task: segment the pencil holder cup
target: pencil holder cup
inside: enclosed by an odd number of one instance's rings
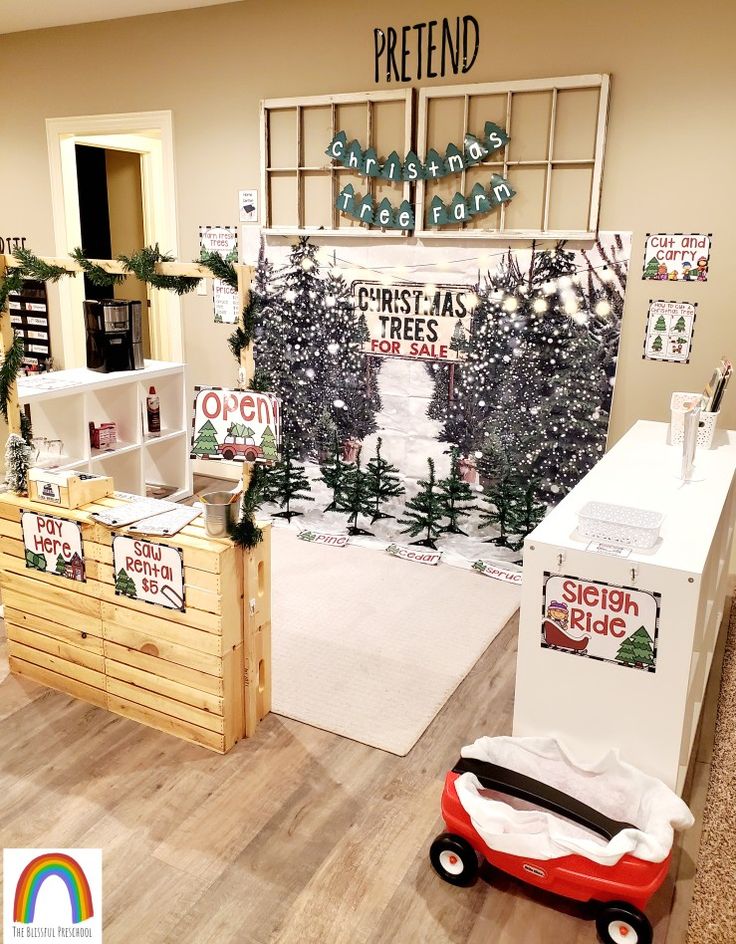
[[[238,519],[239,502],[233,500],[232,492],[222,491],[208,493],[202,497],[202,505],[206,532],[209,536],[225,538]]]
[[[681,445],[684,437],[684,417],[686,410],[685,405],[699,398],[699,394],[683,392],[674,392],[671,399],[670,445]],[[712,448],[719,412],[712,413],[701,411],[697,440],[697,446],[707,449]]]

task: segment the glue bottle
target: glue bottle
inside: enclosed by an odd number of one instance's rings
[[[150,386],[146,400],[148,432],[152,435],[160,435],[160,402],[154,386]]]

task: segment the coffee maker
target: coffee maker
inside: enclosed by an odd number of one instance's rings
[[[87,365],[89,369],[105,372],[139,369],[144,368],[142,333],[142,305],[140,301],[130,301],[118,299],[88,300],[84,302],[87,349]]]

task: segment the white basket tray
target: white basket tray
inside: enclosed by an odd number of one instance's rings
[[[692,393],[680,392],[674,392],[671,399],[670,445],[681,445],[684,437],[684,424],[685,404],[697,399],[701,395]],[[701,411],[697,440],[697,446],[704,448],[711,448],[719,414],[718,412],[713,413]]]
[[[656,544],[664,515],[660,513],[649,510],[594,501],[589,501],[578,512],[579,519],[578,530],[583,537],[607,543],[618,544],[640,549],[649,549]]]

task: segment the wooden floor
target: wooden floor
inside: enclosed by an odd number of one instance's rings
[[[409,755],[403,759],[271,714],[255,736],[221,757],[15,677],[0,682],[0,834],[4,847],[102,847],[105,944],[206,944],[379,944],[460,944],[533,944],[594,942],[597,936],[585,910],[488,871],[473,889],[458,889],[443,883],[428,866],[427,847],[440,828],[439,801],[444,772],[454,763],[460,746],[482,733],[510,733],[515,664],[516,620],[511,621],[482,657]],[[659,944],[664,941],[672,893],[671,882],[649,906]],[[691,882],[693,862],[686,855],[681,874]],[[0,640],[0,677],[7,663]],[[678,931],[667,944],[680,944]]]

